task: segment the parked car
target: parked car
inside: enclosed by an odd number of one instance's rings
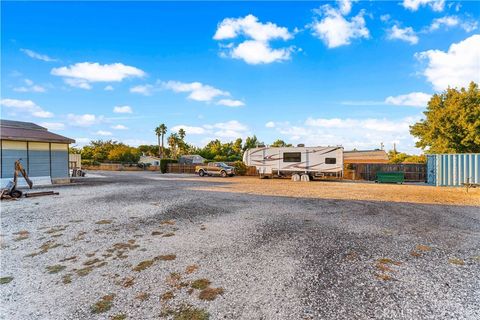
[[[234,167],[228,165],[222,162],[212,162],[205,165],[200,165],[196,166],[195,171],[198,175],[202,177],[206,175],[210,176],[217,175],[224,177],[230,176],[230,177],[235,175],[235,171]]]

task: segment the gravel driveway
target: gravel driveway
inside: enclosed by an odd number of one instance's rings
[[[155,318],[192,319],[247,319],[480,319],[480,207],[385,202],[373,201],[296,198],[200,190],[237,179],[205,179],[175,175],[161,175],[150,172],[96,172],[104,178],[85,179],[79,184],[54,188],[61,195],[1,202],[1,319],[151,319]]]

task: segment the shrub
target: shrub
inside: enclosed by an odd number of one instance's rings
[[[100,162],[90,159],[82,159],[81,162],[82,166],[99,166],[100,164]]]
[[[162,173],[166,173],[167,169],[167,164],[170,163],[175,163],[179,162],[175,159],[161,159],[160,162],[160,169]]]
[[[241,161],[235,161],[233,166],[235,167],[235,173],[238,175],[242,175],[242,176],[246,174],[247,170],[247,166]]]

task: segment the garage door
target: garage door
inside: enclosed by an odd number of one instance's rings
[[[27,142],[11,141],[2,140],[2,151],[1,155],[2,159],[2,163],[1,172],[2,178],[12,178],[14,173],[14,162],[19,159],[21,159],[22,165],[27,169]]]
[[[50,152],[49,143],[29,142],[28,145],[28,152],[29,158],[28,173],[30,177],[43,177],[50,176]]]
[[[51,143],[51,166],[52,170],[51,175],[52,178],[61,178],[69,176],[68,161],[68,145],[66,144]]]

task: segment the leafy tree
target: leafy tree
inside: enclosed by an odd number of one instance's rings
[[[424,113],[426,118],[410,127],[410,133],[419,139],[415,146],[422,148],[428,153],[476,153],[480,152],[480,91],[477,83],[471,82],[468,89],[462,88],[459,90],[453,88],[449,88],[442,93],[433,95],[428,104],[427,109]]]
[[[138,148],[138,150],[146,155],[151,156],[158,156],[159,154],[159,145],[140,145]]]
[[[136,148],[128,146],[123,144],[118,144],[120,145],[116,145],[112,150],[111,149],[108,155],[108,160],[112,161],[121,162],[126,162],[135,163],[139,161],[140,157],[140,151]]]
[[[272,143],[271,146],[274,147],[291,147],[292,145],[293,144],[288,144],[282,140],[280,139],[278,139]]]
[[[396,164],[405,163],[426,163],[426,156],[424,155],[419,155],[421,156],[415,155],[411,155],[404,153],[398,152],[395,150],[391,150],[388,152],[389,162],[392,163]]]
[[[171,154],[170,157],[175,158],[177,157],[178,153],[178,147],[180,140],[179,136],[177,133],[173,133],[168,137],[167,142],[170,147]]]
[[[247,137],[244,145],[243,148],[244,151],[248,149],[255,148],[259,145],[264,143],[259,141],[255,135],[251,136],[253,137]]]

